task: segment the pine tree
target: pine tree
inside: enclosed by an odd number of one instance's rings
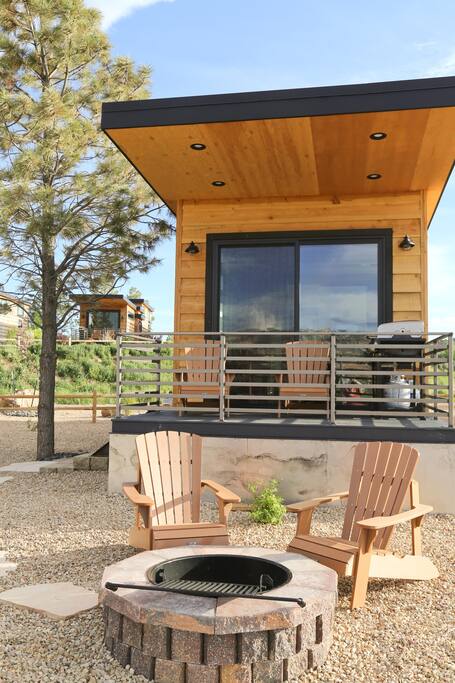
[[[125,281],[133,269],[144,273],[157,262],[153,252],[158,240],[169,234],[170,226],[151,190],[99,129],[102,101],[135,99],[148,97],[149,68],[135,66],[129,58],[112,58],[107,38],[100,28],[100,14],[95,10],[85,8],[82,0],[0,0],[0,266],[2,285],[10,284],[31,307],[30,314],[42,328],[37,443],[37,459],[46,459],[54,453],[54,406],[57,333],[76,311],[72,293],[106,293]]]

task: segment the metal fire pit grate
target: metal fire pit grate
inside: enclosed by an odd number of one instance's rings
[[[160,563],[147,570],[146,574],[149,584],[124,584],[109,582],[105,584],[106,588],[116,591],[118,587],[163,592],[170,592],[196,596],[218,598],[246,598],[274,600],[288,602],[296,602],[302,607],[306,604],[299,598],[267,594],[271,590],[283,586],[291,580],[292,574],[284,565],[262,558],[234,555],[220,555],[216,554],[177,558]],[[240,577],[243,581],[239,582]]]
[[[238,596],[242,595],[247,596],[256,595],[262,593],[269,588],[258,585],[202,581],[192,581],[175,579],[160,584],[160,587],[180,591],[194,591],[222,595],[228,594]]]

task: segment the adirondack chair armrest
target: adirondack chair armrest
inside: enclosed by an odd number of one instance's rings
[[[433,507],[427,505],[419,504],[408,511],[402,512],[391,516],[370,518],[357,522],[357,525],[365,529],[378,530],[392,526],[393,526],[399,523],[410,521],[417,518],[422,517],[433,510]]]
[[[220,499],[226,503],[239,503],[241,500],[240,496],[239,496],[228,489],[217,483],[211,480],[201,480],[201,488],[207,487],[214,493],[216,497]]]
[[[137,488],[137,484],[133,483],[125,483],[122,487],[123,492],[133,504],[141,506],[146,506],[151,507],[155,505],[153,500],[147,496],[139,492]]]
[[[323,504],[332,502],[343,499],[348,497],[349,491],[344,492],[336,493],[326,497],[316,498],[308,501],[298,502],[287,506],[287,512],[298,513],[308,510],[311,510]]]

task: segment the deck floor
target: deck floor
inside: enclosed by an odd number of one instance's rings
[[[233,415],[221,423],[216,413],[191,413],[179,415],[175,412],[162,410],[116,418],[112,420],[112,433],[137,434],[164,429],[182,431],[193,431],[204,436],[258,438],[290,438],[318,440],[392,440],[433,443],[455,443],[455,429],[447,427],[447,420],[437,419],[433,417],[420,418],[412,417],[362,417],[356,416],[339,418],[336,425],[330,424],[326,420],[315,417],[306,417],[284,416],[280,419],[262,415]]]

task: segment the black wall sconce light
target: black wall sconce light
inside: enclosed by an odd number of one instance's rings
[[[415,247],[415,244],[413,240],[406,234],[402,241],[400,242],[399,247],[404,250],[410,250]]]
[[[186,253],[193,255],[197,254],[200,250],[198,246],[193,242],[195,241],[191,241],[191,242],[185,250]]]

